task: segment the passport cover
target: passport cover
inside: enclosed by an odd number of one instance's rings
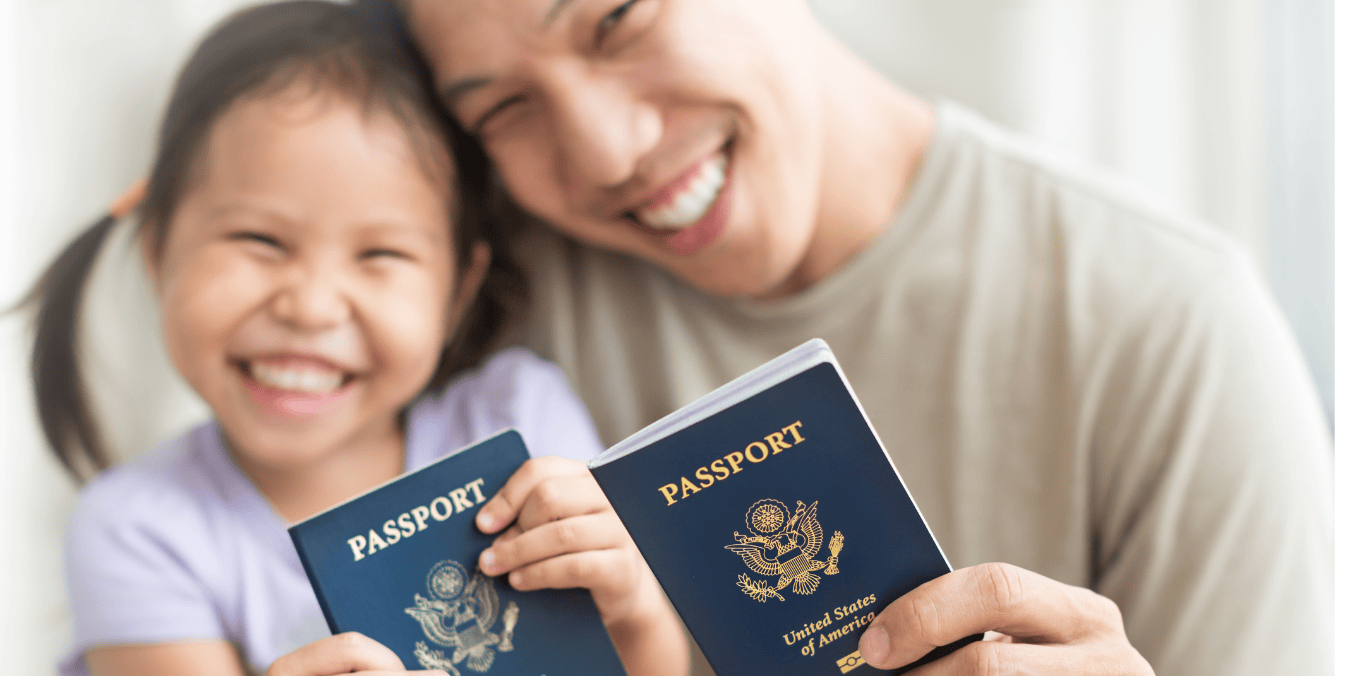
[[[724,676],[765,673],[814,675],[882,673],[864,663],[857,649],[859,637],[876,614],[904,593],[951,569],[826,346],[818,339],[786,354],[824,352],[824,361],[670,434],[615,458],[610,450],[588,465],[713,668]],[[888,673],[901,673],[981,638],[979,634],[936,650],[917,663]],[[739,388],[739,381],[764,379],[775,361],[721,389]],[[698,418],[699,401],[668,418]]]
[[[588,591],[579,589],[518,592],[499,579],[487,578],[475,569],[479,553],[492,544],[493,536],[481,533],[472,523],[479,505],[495,494],[529,455],[518,431],[507,430],[295,525],[288,529],[332,633],[358,631],[395,651],[409,670],[440,669],[454,676],[479,674],[560,676],[625,673]]]

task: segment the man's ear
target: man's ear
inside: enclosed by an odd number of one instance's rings
[[[486,277],[492,257],[491,247],[485,242],[479,241],[472,245],[469,264],[459,270],[447,317],[447,336],[455,336],[466,312],[473,303]]]

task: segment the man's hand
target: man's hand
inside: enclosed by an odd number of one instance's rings
[[[911,672],[915,676],[969,676],[1041,674],[1148,676],[1154,673],[1142,656],[1128,643],[1118,607],[1108,599],[1085,589],[1066,585],[1008,564],[994,563],[957,570],[918,587],[885,608],[862,635],[858,648],[869,665],[882,669],[894,669],[916,661],[935,648],[977,633],[992,631],[1006,635],[1001,640],[977,642]]]

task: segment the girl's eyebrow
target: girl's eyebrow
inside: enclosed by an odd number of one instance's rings
[[[218,218],[239,212],[284,221],[293,220],[284,214],[276,210],[240,202],[229,202],[212,208],[206,213],[206,217],[210,219]]]
[[[439,235],[422,228],[409,227],[407,223],[397,218],[379,218],[368,221],[362,221],[351,224],[351,231],[364,235],[394,235],[414,237],[423,240],[432,245],[440,244],[443,240]],[[210,209],[205,216],[209,219],[217,219],[237,213],[255,216],[285,224],[300,225],[305,224],[304,219],[298,220],[272,209],[241,203],[229,203]]]
[[[396,221],[384,220],[377,220],[356,225],[356,232],[362,235],[391,235],[403,237],[411,237],[423,240],[432,245],[437,245],[445,241],[441,235],[424,228],[411,228]]]

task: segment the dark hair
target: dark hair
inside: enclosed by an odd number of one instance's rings
[[[479,205],[490,184],[486,158],[439,106],[428,69],[419,58],[390,1],[360,0],[352,4],[299,0],[244,9],[218,25],[201,43],[180,73],[160,129],[157,152],[149,178],[139,223],[154,252],[163,244],[172,215],[187,187],[213,124],[236,102],[247,96],[267,96],[300,81],[357,100],[367,111],[374,108],[396,117],[408,132],[410,145],[432,167],[443,165],[449,148],[460,187],[453,191],[456,258],[464,269],[474,242],[488,242],[494,254],[484,284],[442,357],[427,388],[438,388],[458,372],[479,362],[496,344],[500,334],[527,298],[525,275],[509,255],[505,227],[489,222],[488,210]],[[87,465],[103,470],[110,462],[83,383],[79,359],[78,321],[85,282],[116,217],[110,213],[64,248],[20,304],[37,307],[31,372],[41,427],[56,456],[74,477],[81,478]]]

